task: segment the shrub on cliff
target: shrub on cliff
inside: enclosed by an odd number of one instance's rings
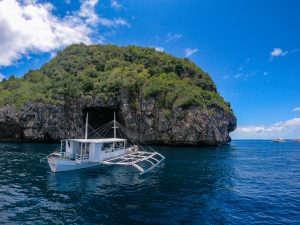
[[[27,101],[38,100],[54,104],[62,102],[67,98],[100,98],[107,101],[110,99],[118,99],[121,90],[125,88],[131,93],[133,104],[143,97],[154,97],[158,102],[160,107],[166,109],[170,109],[178,107],[201,106],[208,109],[215,107],[222,109],[225,113],[233,113],[228,103],[217,93],[215,85],[209,76],[193,63],[186,59],[180,59],[164,53],[158,52],[151,48],[144,48],[133,46],[123,47],[119,47],[111,45],[94,45],[88,46],[81,44],[70,46],[58,53],[56,57],[46,64],[39,70],[33,71],[29,71],[24,77],[18,78],[13,77],[0,83],[0,105],[9,104],[15,105],[20,109]]]

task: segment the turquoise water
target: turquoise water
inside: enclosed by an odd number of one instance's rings
[[[6,143],[0,142],[0,222],[6,224],[141,224],[294,224],[300,224],[300,143],[273,143],[269,141],[235,141],[228,145],[218,147],[194,148],[157,147],[156,150],[166,155],[166,160],[157,170],[143,176],[139,176],[134,169],[115,166],[101,166],[94,168],[55,174],[51,173],[45,158],[58,145],[52,144]]]

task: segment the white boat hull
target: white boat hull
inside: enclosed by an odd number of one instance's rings
[[[52,172],[58,172],[74,170],[97,166],[101,165],[99,163],[89,162],[90,161],[84,162],[79,162],[75,160],[68,160],[53,158],[49,157],[51,158],[48,158],[48,163]]]

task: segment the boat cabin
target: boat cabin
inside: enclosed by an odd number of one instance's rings
[[[122,155],[126,154],[126,139],[114,138],[108,138],[104,139],[69,139],[61,141],[61,154],[63,159],[77,160],[84,161],[95,162],[99,162],[105,160]]]

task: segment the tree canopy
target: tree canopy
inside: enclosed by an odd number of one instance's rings
[[[157,99],[160,107],[170,109],[178,107],[201,106],[208,108],[216,107],[221,109],[227,113],[233,113],[229,105],[217,92],[215,85],[209,75],[187,59],[183,59],[174,57],[165,53],[155,51],[153,48],[143,48],[135,46],[120,47],[113,45],[92,45],[76,44],[68,47],[62,51],[57,53],[57,56],[37,70],[30,70],[22,78],[16,78],[12,76],[8,79],[0,82],[0,106],[6,104],[15,105],[19,109],[27,102],[36,100],[48,103],[56,104],[63,103],[66,98],[81,98],[85,99],[100,98],[104,101],[119,98],[121,90],[125,88],[131,93],[134,99],[145,97],[153,97]]]

